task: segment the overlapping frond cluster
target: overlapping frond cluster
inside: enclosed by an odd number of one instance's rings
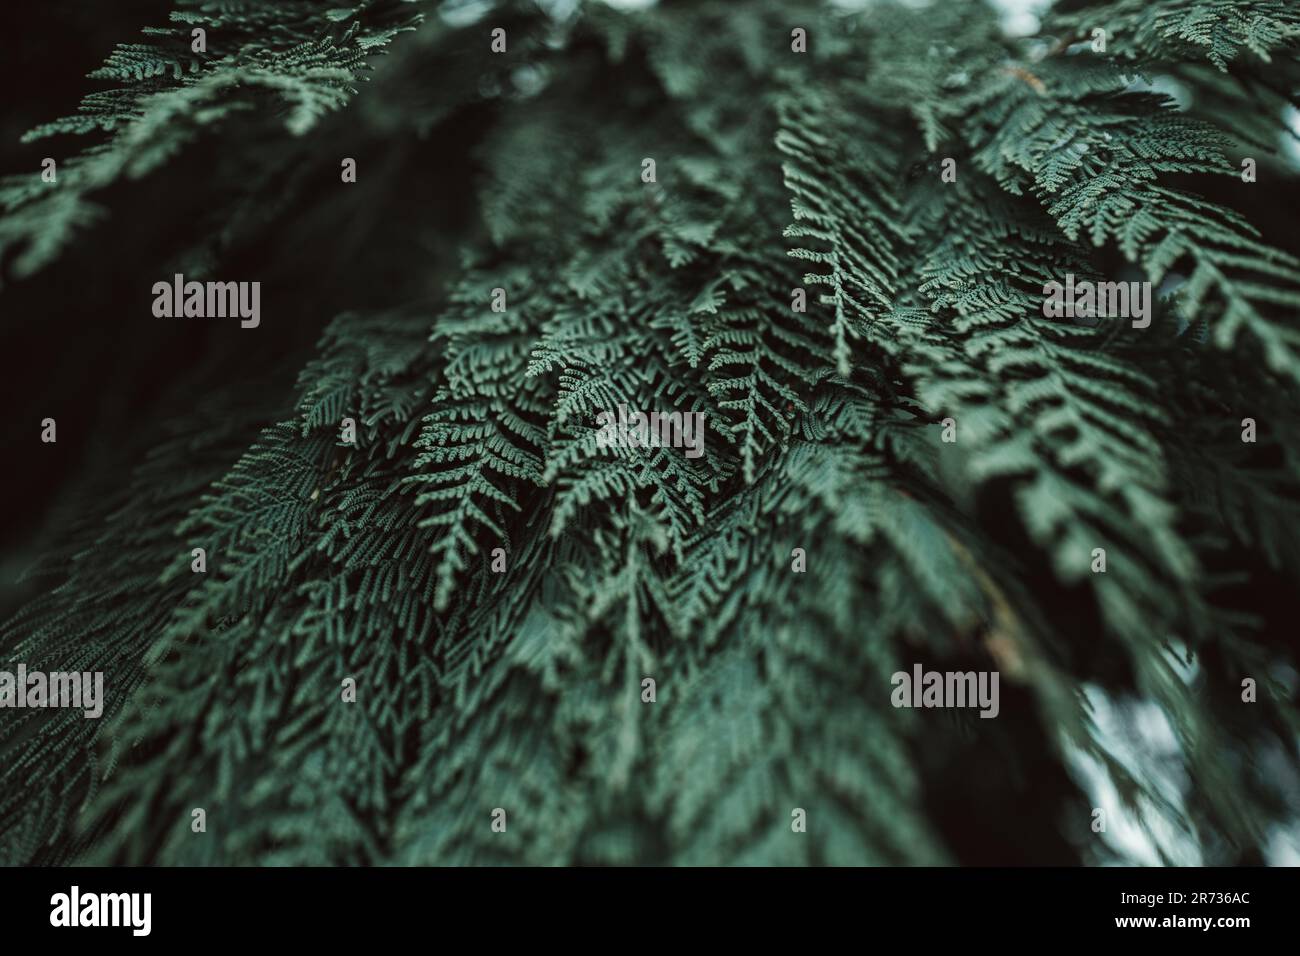
[[[127,505],[102,510],[63,583],[0,631],[4,657],[107,671],[114,694],[102,726],[61,716],[0,723],[0,826],[10,862],[321,863],[891,863],[1103,860],[1110,851],[1089,832],[1091,801],[1064,770],[1082,752],[1109,770],[1129,809],[1163,805],[1210,860],[1253,860],[1300,807],[1275,768],[1296,766],[1295,646],[1265,599],[1300,575],[1296,401],[1300,387],[1300,263],[1251,225],[1267,189],[1293,196],[1295,176],[1257,149],[1296,87],[1296,16],[1287,4],[1176,0],[1095,5],[1045,20],[1041,37],[1010,40],[979,4],[843,6],[758,0],[570,10],[507,2],[471,24],[437,21],[402,38],[422,4],[182,5],[174,33],[117,51],[99,75],[129,84],[55,130],[111,129],[113,136],[47,193],[15,178],[6,187],[0,244],[41,239],[15,271],[24,276],[54,257],[92,188],[184,158],[188,131],[245,110],[286,114],[290,136],[351,95],[369,54],[392,42],[396,63],[350,110],[447,74],[435,108],[423,90],[361,136],[406,135],[424,142],[387,171],[393,205],[432,155],[467,156],[468,179],[436,184],[462,215],[455,262],[413,247],[409,270],[430,276],[426,296],[321,321],[316,357],[298,373],[296,404],[240,418],[243,455],[178,486],[164,478],[175,452],[164,442],[130,479]],[[1173,725],[1189,793],[1179,807],[1129,768],[1095,726],[1085,689],[1153,700]],[[913,666],[999,671],[1004,695],[998,719],[891,707],[890,674]],[[1069,275],[1151,282],[1154,320],[1048,318],[1043,285]],[[619,409],[703,415],[702,453],[604,443],[600,420]],[[1141,80],[1174,76],[1192,98],[1184,109]],[[209,56],[186,54],[189,26],[209,26]],[[216,444],[220,437],[196,414],[185,434]],[[1239,178],[1242,155],[1258,159],[1260,182]],[[209,571],[191,574],[190,548],[206,548]],[[1239,702],[1245,677],[1259,681],[1259,703]],[[1108,30],[1109,53],[1090,49],[1092,27]],[[1255,420],[1258,443],[1241,442],[1242,418]],[[506,29],[507,51],[489,50],[495,26]]]
[[[368,69],[368,61],[399,33],[414,28],[420,18],[407,0],[368,0],[331,7],[305,0],[211,4],[197,0],[181,0],[167,27],[145,29],[149,43],[122,43],[90,78],[124,85],[86,95],[77,113],[29,131],[25,142],[63,135],[96,135],[96,142],[57,166],[57,190],[39,177],[19,173],[0,181],[0,208],[5,212],[0,232],[0,254],[11,248],[18,251],[12,274],[22,278],[46,267],[86,224],[96,221],[102,211],[94,196],[119,180],[143,178],[200,136],[239,113],[264,110],[299,136],[351,100]]]

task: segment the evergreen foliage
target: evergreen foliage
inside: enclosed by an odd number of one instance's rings
[[[174,375],[118,451],[72,486],[47,523],[35,594],[0,629],[0,666],[105,671],[109,693],[101,721],[60,710],[6,710],[0,718],[0,861],[9,864],[850,864],[1111,862],[1125,850],[1093,833],[1082,760],[1103,767],[1134,827],[1157,835],[1171,823],[1204,863],[1263,860],[1300,818],[1299,649],[1287,601],[1300,577],[1300,241],[1275,218],[1300,192],[1285,137],[1300,85],[1300,9],[1282,0],[1140,0],[1059,4],[1034,37],[1008,37],[994,9],[978,3],[663,2],[635,11],[578,3],[178,2],[168,24],[112,51],[77,113],[30,132],[62,148],[57,185],[26,169],[0,181],[4,297],[58,279],[68,254],[90,242],[110,265],[134,261],[132,218],[160,221],[146,275],[260,279],[261,254],[302,261],[334,299],[283,285],[254,331],[215,319],[200,372]],[[1065,276],[1149,281],[1159,294],[1151,327],[1044,317],[1042,285]],[[1000,716],[892,708],[892,672],[929,668],[1001,672]],[[618,407],[705,413],[705,451],[597,447],[597,415]],[[1132,710],[1153,705],[1171,729],[1173,793],[1098,726],[1098,695]],[[202,198],[206,217],[175,227],[167,209],[113,205],[126,181],[173,178]],[[149,316],[144,285],[121,325],[127,349],[170,321]],[[379,259],[357,251],[383,233],[396,237]],[[342,157],[359,156],[357,184],[338,182]],[[207,549],[209,572],[191,573],[191,548]],[[358,423],[355,448],[339,441],[343,417]],[[1241,181],[1242,157],[1259,160],[1259,181]],[[1259,681],[1258,703],[1241,702],[1244,677]],[[808,53],[791,52],[793,28],[808,30]],[[1242,418],[1258,422],[1258,443],[1241,442]],[[507,30],[507,53],[490,51],[492,28]],[[807,833],[791,832],[791,809],[807,810]],[[191,53],[192,28],[206,29],[207,53]]]

